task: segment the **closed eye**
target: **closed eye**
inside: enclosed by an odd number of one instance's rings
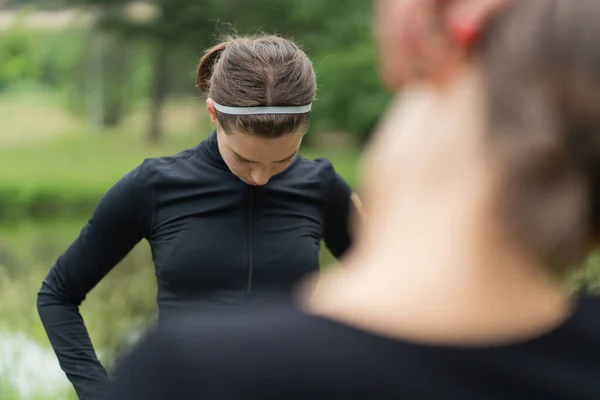
[[[236,162],[240,164],[256,164],[259,162],[247,160],[236,154]],[[285,159],[277,161],[271,162],[275,164],[284,165],[290,163],[294,158],[297,154],[294,154],[289,157]]]
[[[291,157],[285,160],[278,161],[275,163],[280,164],[286,164],[290,162],[291,162],[294,157],[294,156]]]

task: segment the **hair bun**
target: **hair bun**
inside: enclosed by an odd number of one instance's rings
[[[230,40],[218,44],[207,50],[201,59],[197,69],[197,73],[196,77],[197,87],[204,93],[208,93],[210,89],[210,81],[213,74],[215,64],[218,62],[226,48],[233,42]]]

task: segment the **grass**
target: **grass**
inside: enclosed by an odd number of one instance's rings
[[[117,133],[113,133],[102,136],[81,135],[64,137],[54,141],[34,144],[24,143],[0,149],[0,168],[3,172],[0,181],[3,186],[17,185],[22,186],[77,185],[86,188],[100,186],[104,188],[120,176],[141,162],[144,158],[172,154],[195,145],[211,132],[208,128],[200,135],[169,135],[161,146],[151,146],[145,143],[139,137]],[[309,157],[327,156],[339,169],[342,174],[350,179],[358,155],[358,151],[322,151],[306,149],[303,154]]]
[[[105,191],[123,175],[141,162],[144,158],[172,154],[196,144],[203,139],[203,135],[170,135],[162,146],[156,147],[145,144],[139,137],[117,133],[104,136],[83,135],[62,137],[49,142],[25,143],[0,148],[0,196],[0,217],[7,219],[34,215],[87,213]],[[352,182],[358,151],[346,151],[328,152],[310,150],[302,152],[309,158],[324,156],[332,161],[342,176]],[[204,134],[211,131],[205,130]]]
[[[105,191],[123,175],[147,158],[173,154],[195,145],[213,131],[204,120],[197,101],[172,100],[165,109],[165,126],[168,133],[161,145],[149,145],[143,138],[146,109],[142,107],[127,118],[120,130],[110,130],[100,134],[88,134],[83,124],[51,104],[55,97],[19,95],[0,99],[0,120],[8,121],[0,129],[0,221],[20,219],[28,216],[39,217],[88,214]],[[303,149],[303,154],[310,158],[325,156],[332,161],[341,175],[352,183],[359,151],[355,148],[336,150]],[[18,139],[14,132],[20,132]]]
[[[4,147],[8,145],[45,141],[56,138],[58,136],[84,129],[82,121],[57,106],[62,101],[62,95],[53,93],[51,94],[35,95],[28,93],[16,93],[9,96],[0,96],[0,146]]]

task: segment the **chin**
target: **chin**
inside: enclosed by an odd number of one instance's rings
[[[262,186],[247,179],[242,177],[238,176],[239,179],[246,184],[253,186]]]

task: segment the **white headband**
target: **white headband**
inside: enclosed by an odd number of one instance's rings
[[[311,111],[312,103],[301,106],[274,106],[252,107],[235,107],[223,106],[213,101],[215,109],[221,113],[233,115],[246,115],[269,114],[303,114]]]

